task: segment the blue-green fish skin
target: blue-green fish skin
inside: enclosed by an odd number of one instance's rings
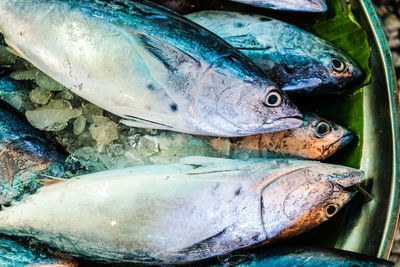
[[[231,1],[253,6],[262,8],[266,8],[278,10],[288,11],[311,12],[317,12],[321,13],[327,11],[327,6],[324,0],[231,0]],[[152,0],[152,2],[162,5],[170,9],[179,13],[186,13],[191,12],[202,9],[202,10],[215,8],[221,1],[209,0],[211,1],[189,0]]]
[[[8,95],[13,94],[19,91],[26,90],[26,83],[21,81],[17,81],[13,79],[8,75],[4,75],[0,77],[0,97],[2,97]]]
[[[230,0],[232,1],[263,8],[267,8],[271,9],[288,11],[311,12],[316,12],[321,13],[327,11],[327,6],[324,0]]]
[[[61,177],[64,173],[64,169],[63,165],[66,158],[62,150],[49,143],[49,142],[42,133],[34,128],[15,110],[5,102],[0,102],[0,200],[0,204],[7,203],[13,199],[18,199],[26,193],[32,193],[41,186],[36,182],[36,178],[45,178],[37,175],[40,174]]]
[[[226,259],[221,262],[224,266],[253,267],[269,266],[270,267],[321,267],[319,266],[328,267],[387,267],[395,265],[391,262],[370,256],[343,250],[312,247],[303,246],[305,247],[271,247],[258,252],[249,254],[246,253],[234,255]]]
[[[249,15],[235,12],[217,11],[203,11],[190,14],[186,17],[217,34],[244,54],[263,70],[269,78],[279,85],[287,93],[298,95],[319,94],[331,94],[345,92],[362,82],[364,76],[362,71],[354,61],[342,51],[326,41],[297,27],[281,21],[257,15]]]
[[[301,113],[283,92],[255,65],[238,51],[214,34],[173,12],[147,1],[114,1],[96,0],[16,1],[6,0],[0,2],[0,27],[7,43],[11,47],[22,57],[29,61],[39,69],[80,96],[106,110],[124,118],[124,123],[135,127],[163,129],[200,135],[223,136],[228,137],[249,135],[298,127],[301,123]],[[44,10],[52,10],[48,17],[43,15]]]
[[[9,239],[5,237],[0,237],[0,266],[4,267],[13,266],[27,266],[51,264],[60,264],[61,262],[55,259],[53,259],[45,255],[36,252],[24,246],[13,240]]]

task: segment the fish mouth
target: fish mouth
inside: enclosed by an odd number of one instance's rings
[[[364,175],[364,172],[360,170],[356,170],[346,175],[341,174],[341,176],[347,176],[342,178],[342,177],[337,180],[329,180],[330,183],[341,191],[346,193],[349,195],[349,199],[351,199],[359,192],[358,187],[359,189],[359,182],[363,179]]]
[[[360,170],[356,169],[352,169],[351,171],[346,173],[342,173],[332,174],[329,180],[330,182],[340,188],[344,191],[351,193],[356,193],[357,191],[353,186],[361,181],[364,177],[364,172]]]
[[[351,186],[345,187],[341,187],[341,191],[342,190],[346,192],[350,195],[350,199],[354,197],[358,192],[358,190],[356,184]]]
[[[341,142],[338,148],[338,150],[343,149],[343,147],[347,146],[347,145],[353,141],[354,137],[354,136],[351,131],[347,130],[346,131],[343,136],[342,136],[340,140],[341,140]]]
[[[276,128],[274,128],[274,131],[280,131],[300,127],[303,122],[303,115],[299,113],[293,116],[280,118],[270,121],[266,120],[264,123],[263,128],[271,128],[271,125],[277,124]]]

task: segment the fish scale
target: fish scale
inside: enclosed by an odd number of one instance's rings
[[[329,219],[356,194],[350,187],[362,179],[363,173],[355,169],[309,161],[281,159],[263,159],[235,160],[201,157],[189,157],[176,163],[146,166],[102,172],[81,176],[43,187],[37,192],[11,204],[0,211],[0,232],[17,236],[30,236],[71,255],[93,260],[117,263],[176,264],[191,262],[226,254],[238,249],[263,244],[302,233]]]
[[[165,9],[146,1],[77,1],[73,0],[43,1],[8,0],[0,2],[0,26],[7,42],[17,53],[48,75],[87,100],[125,119],[125,123],[132,126],[170,130],[202,135],[223,136],[240,136],[275,131],[297,127],[301,124],[299,111],[281,90],[256,66],[235,49],[214,34],[182,17]],[[279,98],[275,100],[276,106],[271,106],[267,98],[273,94],[279,94]],[[243,92],[249,92],[244,100],[240,97]]]

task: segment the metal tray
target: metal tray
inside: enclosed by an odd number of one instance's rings
[[[361,163],[361,169],[365,171],[366,180],[364,186],[374,196],[373,200],[361,206],[352,205],[349,211],[349,219],[342,229],[341,237],[337,240],[335,247],[388,259],[393,242],[399,213],[400,190],[399,147],[399,94],[390,50],[380,21],[370,0],[351,0],[354,15],[367,32],[371,51],[371,61],[372,79],[370,84],[364,87],[363,93],[364,123],[364,130],[363,147]]]

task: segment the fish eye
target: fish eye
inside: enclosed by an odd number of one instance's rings
[[[326,122],[325,121],[321,121],[315,125],[315,131],[318,137],[320,138],[324,137],[328,134],[329,134],[331,130],[331,126]]]
[[[341,60],[337,58],[333,57],[331,58],[332,68],[336,71],[340,72],[344,71],[345,67],[345,63]]]
[[[326,210],[326,215],[329,217],[331,217],[336,214],[338,210],[336,206],[332,204],[328,204],[330,205],[327,205]]]
[[[278,91],[272,91],[266,96],[265,101],[265,105],[267,105],[269,107],[275,107],[279,106],[282,102],[282,97]]]

